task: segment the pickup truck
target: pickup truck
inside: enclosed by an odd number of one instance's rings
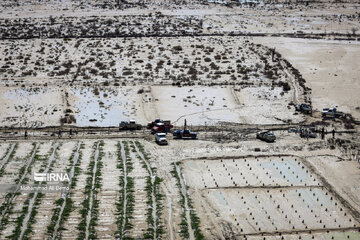
[[[187,138],[195,139],[197,138],[197,134],[196,132],[192,132],[188,129],[184,129],[186,130],[176,130],[173,132],[173,136],[178,139]]]
[[[166,138],[166,134],[164,133],[156,133],[155,136],[155,142],[160,145],[167,145],[168,143]]]
[[[338,112],[336,108],[324,108],[322,111],[322,117],[325,118],[338,118],[344,116],[344,113],[339,111]]]
[[[119,124],[119,128],[120,132],[122,130],[140,130],[142,129],[142,125],[140,124],[138,124],[134,121],[136,120],[130,120],[129,122],[125,121],[121,121],[121,123]]]

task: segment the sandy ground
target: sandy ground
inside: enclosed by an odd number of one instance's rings
[[[299,70],[306,80],[308,85],[312,90],[312,102],[315,108],[319,110],[326,107],[333,107],[338,106],[338,109],[351,114],[358,119],[360,118],[360,98],[357,97],[360,90],[360,81],[359,83],[360,68],[358,63],[360,46],[358,42],[340,41],[306,40],[300,39],[278,38],[253,38],[254,41],[274,48],[287,59]]]
[[[44,125],[44,121],[49,126],[58,124],[61,116],[62,108],[62,102],[61,93],[59,89],[40,88],[34,89],[4,88],[0,89],[0,93],[2,105],[0,113],[0,119],[2,120],[2,124],[9,126],[26,127],[39,127]]]
[[[158,117],[172,121],[174,125],[181,126],[186,118],[189,125],[215,125],[221,122],[230,122],[246,124],[271,124],[296,123],[304,120],[303,116],[294,114],[293,110],[286,103],[293,101],[293,91],[284,94],[282,88],[260,87],[247,87],[243,88],[233,87],[204,87],[200,86],[188,87],[158,86],[149,87],[145,86],[135,87],[117,87],[113,88],[105,87],[76,88],[42,87],[37,90],[30,89],[4,88],[2,94],[4,106],[0,112],[0,118],[5,127],[33,127],[56,126],[60,124],[62,118],[67,115],[73,116],[76,121],[69,124],[81,127],[90,126],[98,126],[102,127],[117,126],[122,121],[128,121],[133,118],[139,123],[144,125]],[[137,93],[141,89],[145,89],[143,93]],[[16,104],[13,99],[17,99]]]
[[[149,157],[147,166],[137,155],[137,151],[130,148],[129,157],[133,168],[128,174],[134,181],[133,192],[127,192],[126,199],[134,204],[127,219],[131,225],[125,235],[135,239],[142,238],[154,228],[165,230],[158,239],[184,239],[181,231],[189,232],[189,239],[193,240],[196,232],[200,230],[206,239],[360,239],[360,181],[358,125],[354,121],[350,134],[341,121],[322,121],[317,111],[311,117],[295,113],[293,105],[308,100],[316,111],[332,105],[360,120],[359,77],[359,4],[354,2],[332,3],[325,1],[306,4],[244,4],[227,6],[223,3],[209,3],[205,1],[171,1],[149,0],[143,1],[129,0],[118,9],[114,1],[60,1],[48,0],[46,5],[34,0],[11,1],[5,0],[0,3],[0,127],[34,127],[67,124],[79,126],[117,126],[120,121],[134,119],[142,125],[159,117],[181,126],[186,118],[188,125],[213,125],[228,126],[226,131],[200,131],[198,140],[175,140],[168,134],[169,146],[158,146],[145,130],[134,134],[150,140],[115,138],[117,133],[111,135],[112,139],[100,134],[73,136],[77,139],[59,139],[36,141],[33,134],[28,140],[2,138],[0,145],[0,183],[14,183],[20,178],[34,184],[33,173],[44,170],[49,159],[54,159],[50,171],[64,171],[71,166],[70,158],[79,141],[84,145],[79,151],[79,170],[75,186],[69,197],[73,204],[69,216],[57,230],[62,239],[81,238],[81,222],[99,224],[93,229],[98,239],[114,239],[119,229],[118,221],[121,217],[118,206],[123,188],[117,143],[140,141]],[[6,207],[7,195],[0,193],[0,223],[7,226],[0,229],[0,239],[11,238],[12,234],[20,232],[31,239],[47,239],[59,192],[38,197],[41,205],[33,206],[33,196],[28,194],[10,195],[10,203]],[[337,129],[335,139],[302,139],[295,133],[287,132],[287,124],[306,124],[313,122],[326,125],[326,130]],[[146,191],[149,166],[162,181],[159,188],[161,196],[155,207]],[[255,132],[271,126],[277,137],[275,144],[255,140]],[[93,168],[96,144],[105,141],[101,148],[103,166],[98,174]],[[97,217],[82,205],[85,199],[98,199],[91,206]],[[174,176],[172,163],[178,163],[179,182]],[[157,227],[150,224],[151,216],[162,220]],[[88,177],[98,175],[102,178],[98,185]],[[40,146],[36,152],[31,151],[37,142]],[[196,227],[195,218],[195,213],[201,223]],[[14,154],[7,153],[15,143]],[[271,55],[273,47],[280,54]],[[304,37],[316,37],[322,40],[311,40]],[[300,74],[306,81],[305,86],[301,81]],[[295,67],[286,66],[287,60]],[[265,37],[252,37],[261,33]],[[36,132],[39,139],[43,132]],[[24,172],[27,162],[30,168]]]
[[[179,88],[167,87],[152,87],[151,92],[155,102],[156,111],[161,119],[168,119],[177,125],[181,125],[186,118],[188,125],[214,125],[220,122],[229,122],[253,124],[279,124],[289,122],[301,122],[302,116],[293,116],[293,112],[289,110],[283,101],[291,101],[292,97],[291,94],[281,95],[282,89],[278,88],[272,89],[268,87],[246,88],[237,91],[232,87],[183,87]]]
[[[360,207],[359,194],[359,186],[355,183],[359,181],[359,174],[358,176],[359,168],[357,161],[342,161],[338,158],[330,156],[323,156],[317,157],[309,158],[309,160],[316,168],[322,174],[328,179],[330,184],[336,187],[344,198],[351,203],[351,205],[359,211]],[[346,174],[343,173],[346,172]]]

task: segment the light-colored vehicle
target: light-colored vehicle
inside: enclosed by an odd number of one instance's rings
[[[276,138],[275,134],[270,131],[265,130],[267,131],[262,131],[257,133],[256,136],[257,139],[260,139],[267,142],[273,142],[277,139]]]
[[[336,110],[338,109],[334,108],[324,108],[322,111],[322,117],[327,118],[336,118],[341,117],[345,114],[342,112]]]
[[[159,144],[160,145],[167,145],[168,143],[167,139],[166,138],[166,133],[156,133],[155,136],[155,142]]]
[[[129,122],[125,121],[122,121],[119,125],[119,130],[140,130],[142,129],[142,125],[141,124],[137,124],[135,120],[130,120]]]

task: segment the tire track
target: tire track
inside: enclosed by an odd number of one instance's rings
[[[180,189],[181,192],[184,197],[184,202],[185,210],[184,208],[186,218],[187,226],[189,234],[189,239],[191,240],[195,240],[195,237],[194,232],[192,228],[191,223],[190,210],[188,200],[185,184],[184,176],[182,174],[179,166],[177,165],[175,165],[178,176],[179,176],[181,188]]]

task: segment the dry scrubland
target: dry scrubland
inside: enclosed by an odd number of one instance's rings
[[[71,176],[71,193],[0,193],[0,239],[286,239],[360,239],[360,168],[356,158],[359,154],[359,75],[360,5],[354,1],[329,2],[293,1],[262,2],[230,1],[226,4],[203,1],[134,1],[61,1],[3,0],[0,4],[0,126],[0,184],[34,184],[33,172],[68,172]],[[176,140],[168,135],[169,146],[157,146],[148,131],[127,133],[92,131],[85,127],[94,126],[104,127],[117,126],[121,120],[136,119],[141,125],[158,117],[171,120],[174,125],[181,126],[185,118],[190,126],[200,130],[198,140]],[[335,138],[302,139],[288,128],[302,125],[337,130]],[[319,109],[336,106],[347,114],[345,119],[322,120]],[[274,144],[255,140],[256,131],[272,128],[278,138]],[[65,131],[63,139],[53,139],[51,132],[60,127],[85,131],[71,139]],[[314,109],[312,116],[294,112],[294,104],[309,103]],[[29,139],[23,140],[24,128],[29,129]],[[50,126],[54,128],[32,129]]]

